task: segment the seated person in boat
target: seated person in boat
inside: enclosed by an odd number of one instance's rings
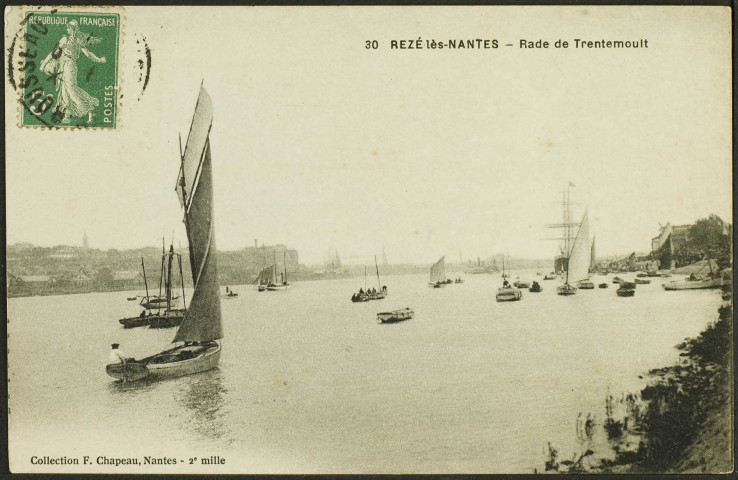
[[[386,292],[387,290],[387,286],[383,286],[382,289],[382,291]]]
[[[141,319],[142,318],[146,316],[146,310],[142,310],[141,314],[140,315]]]
[[[114,343],[111,345],[112,349],[109,355],[108,364],[114,364],[119,363],[124,364],[130,361],[134,361],[134,358],[130,357],[126,357],[123,352],[119,348],[119,343]]]
[[[510,285],[506,278],[503,283],[503,288],[510,288]]]

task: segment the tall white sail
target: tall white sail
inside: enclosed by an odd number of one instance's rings
[[[573,283],[588,278],[590,265],[591,255],[589,236],[589,232],[588,215],[586,210],[572,247],[568,266],[567,283]]]
[[[430,269],[430,283],[434,283],[446,280],[445,267],[445,256],[442,256]]]

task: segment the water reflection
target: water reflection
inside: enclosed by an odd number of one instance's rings
[[[224,420],[225,413],[223,408],[225,404],[225,396],[228,392],[224,385],[224,376],[220,368],[186,377],[186,381],[181,383],[181,387],[175,395],[175,399],[189,411],[190,415],[184,419],[183,423],[199,435],[211,440],[218,440],[226,444],[232,443],[233,439],[227,435],[227,424]]]
[[[131,382],[126,382],[119,380],[108,382],[107,389],[109,393],[119,395],[123,394],[129,397],[136,397],[142,393],[151,391],[158,382],[153,379],[145,378],[143,379]]]

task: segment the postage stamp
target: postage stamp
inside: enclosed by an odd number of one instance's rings
[[[20,125],[26,127],[81,127],[115,129],[117,124],[119,43],[121,38],[119,13],[85,12],[72,12],[51,10],[27,12],[23,19],[15,65],[19,74],[16,88],[20,97]]]

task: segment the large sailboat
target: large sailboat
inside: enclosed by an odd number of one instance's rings
[[[446,285],[448,282],[446,277],[445,268],[445,256],[442,256],[437,262],[430,267],[430,275],[429,286],[435,288],[439,288]]]
[[[139,360],[129,359],[105,366],[107,374],[117,379],[131,381],[147,378],[155,379],[188,375],[212,369],[218,365],[222,347],[218,341],[223,337],[213,214],[213,193],[212,166],[209,134],[212,126],[213,114],[212,103],[205,89],[201,86],[192,123],[181,162],[176,188],[184,213],[184,221],[188,239],[190,260],[194,289],[191,302],[181,325],[178,329],[173,340],[174,346],[159,353]]]
[[[591,253],[590,249],[588,213],[585,211],[576,236],[573,241],[568,260],[568,267],[564,275],[564,284],[557,287],[557,293],[560,295],[572,295],[576,293],[577,287],[575,286],[576,282],[585,281],[589,278],[590,257]]]

